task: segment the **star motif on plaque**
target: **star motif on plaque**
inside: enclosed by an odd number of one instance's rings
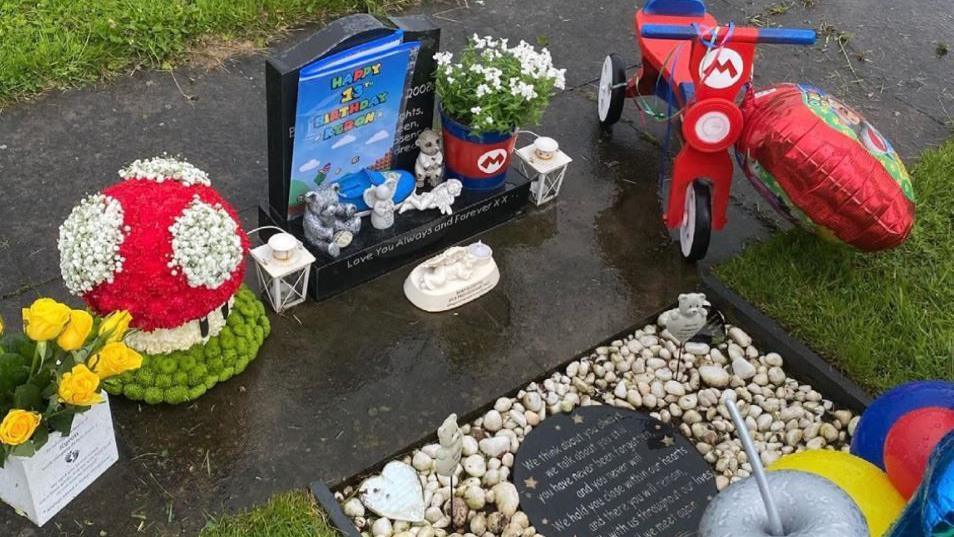
[[[526,487],[530,489],[536,489],[538,483],[537,479],[536,481],[533,477],[531,477],[525,480],[524,480]]]
[[[561,430],[561,426],[557,425],[553,428],[557,431],[560,431]]]
[[[585,422],[583,417],[579,415],[575,415],[572,419],[574,423],[575,424],[579,425]]]
[[[664,446],[668,447],[672,447],[675,443],[675,439],[668,435],[666,435],[662,438],[661,442]]]
[[[549,520],[547,518],[543,518],[541,521],[541,522],[543,525],[547,525],[549,524]]]

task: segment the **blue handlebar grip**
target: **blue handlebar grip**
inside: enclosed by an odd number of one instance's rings
[[[696,38],[698,34],[693,26],[687,25],[648,24],[647,24],[641,28],[641,33],[642,37],[653,39],[688,40]]]
[[[817,35],[815,29],[789,28],[767,28],[765,29],[760,29],[757,42],[767,44],[812,45],[816,43]]]
[[[776,28],[758,29],[742,27],[737,27],[733,34],[732,41],[767,44],[813,45],[817,38],[815,30],[799,28]],[[692,40],[700,37],[695,27],[691,25],[647,24],[641,28],[641,37],[652,39],[687,40]]]

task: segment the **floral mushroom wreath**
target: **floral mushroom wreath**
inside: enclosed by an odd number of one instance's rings
[[[71,292],[82,297],[95,312],[102,314],[118,310],[129,310],[135,330],[126,335],[126,343],[141,352],[156,354],[188,349],[217,335],[224,328],[244,275],[244,257],[248,249],[248,237],[240,226],[235,212],[212,187],[207,174],[188,163],[167,157],[159,157],[148,160],[138,160],[118,172],[123,180],[81,201],[60,228],[59,245],[63,280]]]

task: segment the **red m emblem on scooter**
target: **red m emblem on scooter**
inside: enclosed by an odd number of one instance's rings
[[[729,48],[716,48],[708,52],[703,58],[699,66],[700,81],[706,86],[716,89],[725,89],[737,84],[744,74],[745,64],[743,59],[738,52]]]
[[[732,78],[736,78],[739,73],[731,59],[716,58],[706,70],[703,77],[707,77],[714,71],[718,70],[719,73],[727,75]]]

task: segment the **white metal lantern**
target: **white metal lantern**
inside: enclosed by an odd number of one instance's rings
[[[518,161],[522,172],[531,180],[530,192],[534,203],[539,206],[553,199],[559,194],[568,165],[573,160],[559,149],[558,143],[552,138],[540,136],[533,143],[517,150]]]
[[[292,306],[299,304],[306,299],[311,265],[316,259],[297,238],[281,230],[269,239],[267,243],[257,247],[250,252],[255,262],[260,285],[265,291],[274,310],[279,313]]]

